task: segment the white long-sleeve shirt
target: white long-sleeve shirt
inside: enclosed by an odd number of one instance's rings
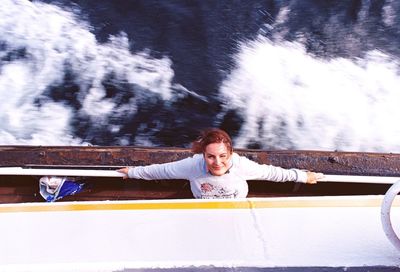
[[[206,163],[202,154],[197,154],[192,157],[173,162],[161,164],[155,164],[147,166],[130,167],[128,173],[129,178],[150,180],[171,179],[185,179],[190,181],[191,190],[195,198],[245,198],[248,193],[248,187],[247,180],[266,180],[278,182],[292,181],[306,183],[307,179],[307,174],[303,171],[296,169],[285,169],[271,165],[259,164],[243,156],[239,156],[237,153],[233,153],[231,157],[232,165],[228,172],[220,176],[215,176],[210,173],[206,167]]]

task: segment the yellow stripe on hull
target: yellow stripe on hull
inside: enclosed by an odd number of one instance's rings
[[[164,200],[156,201],[152,200],[146,201],[107,201],[85,202],[70,202],[46,203],[0,204],[0,213],[29,212],[50,212],[73,211],[96,211],[119,210],[169,210],[228,209],[257,209],[280,208],[319,208],[342,207],[381,207],[383,196],[340,196],[338,197],[306,197],[262,198],[256,198],[241,200],[190,200]],[[396,199],[392,206],[400,206],[400,199]]]

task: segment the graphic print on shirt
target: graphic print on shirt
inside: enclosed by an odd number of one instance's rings
[[[235,188],[229,189],[220,185],[214,185],[208,182],[203,182],[205,183],[201,183],[201,198],[205,199],[222,198],[236,198],[238,194],[238,190]]]

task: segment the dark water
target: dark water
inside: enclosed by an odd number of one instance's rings
[[[400,124],[396,121],[400,113],[399,72],[400,2],[396,1],[178,1],[131,0],[95,1],[41,1],[3,0],[0,8],[0,144],[62,144],[188,146],[205,127],[219,127],[227,130],[233,137],[236,146],[271,149],[305,149],[400,152]]]

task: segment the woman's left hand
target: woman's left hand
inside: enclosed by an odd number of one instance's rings
[[[318,181],[319,180],[323,179],[324,177],[323,173],[310,172],[306,172],[307,174],[307,182],[305,183],[310,184],[316,184]]]

